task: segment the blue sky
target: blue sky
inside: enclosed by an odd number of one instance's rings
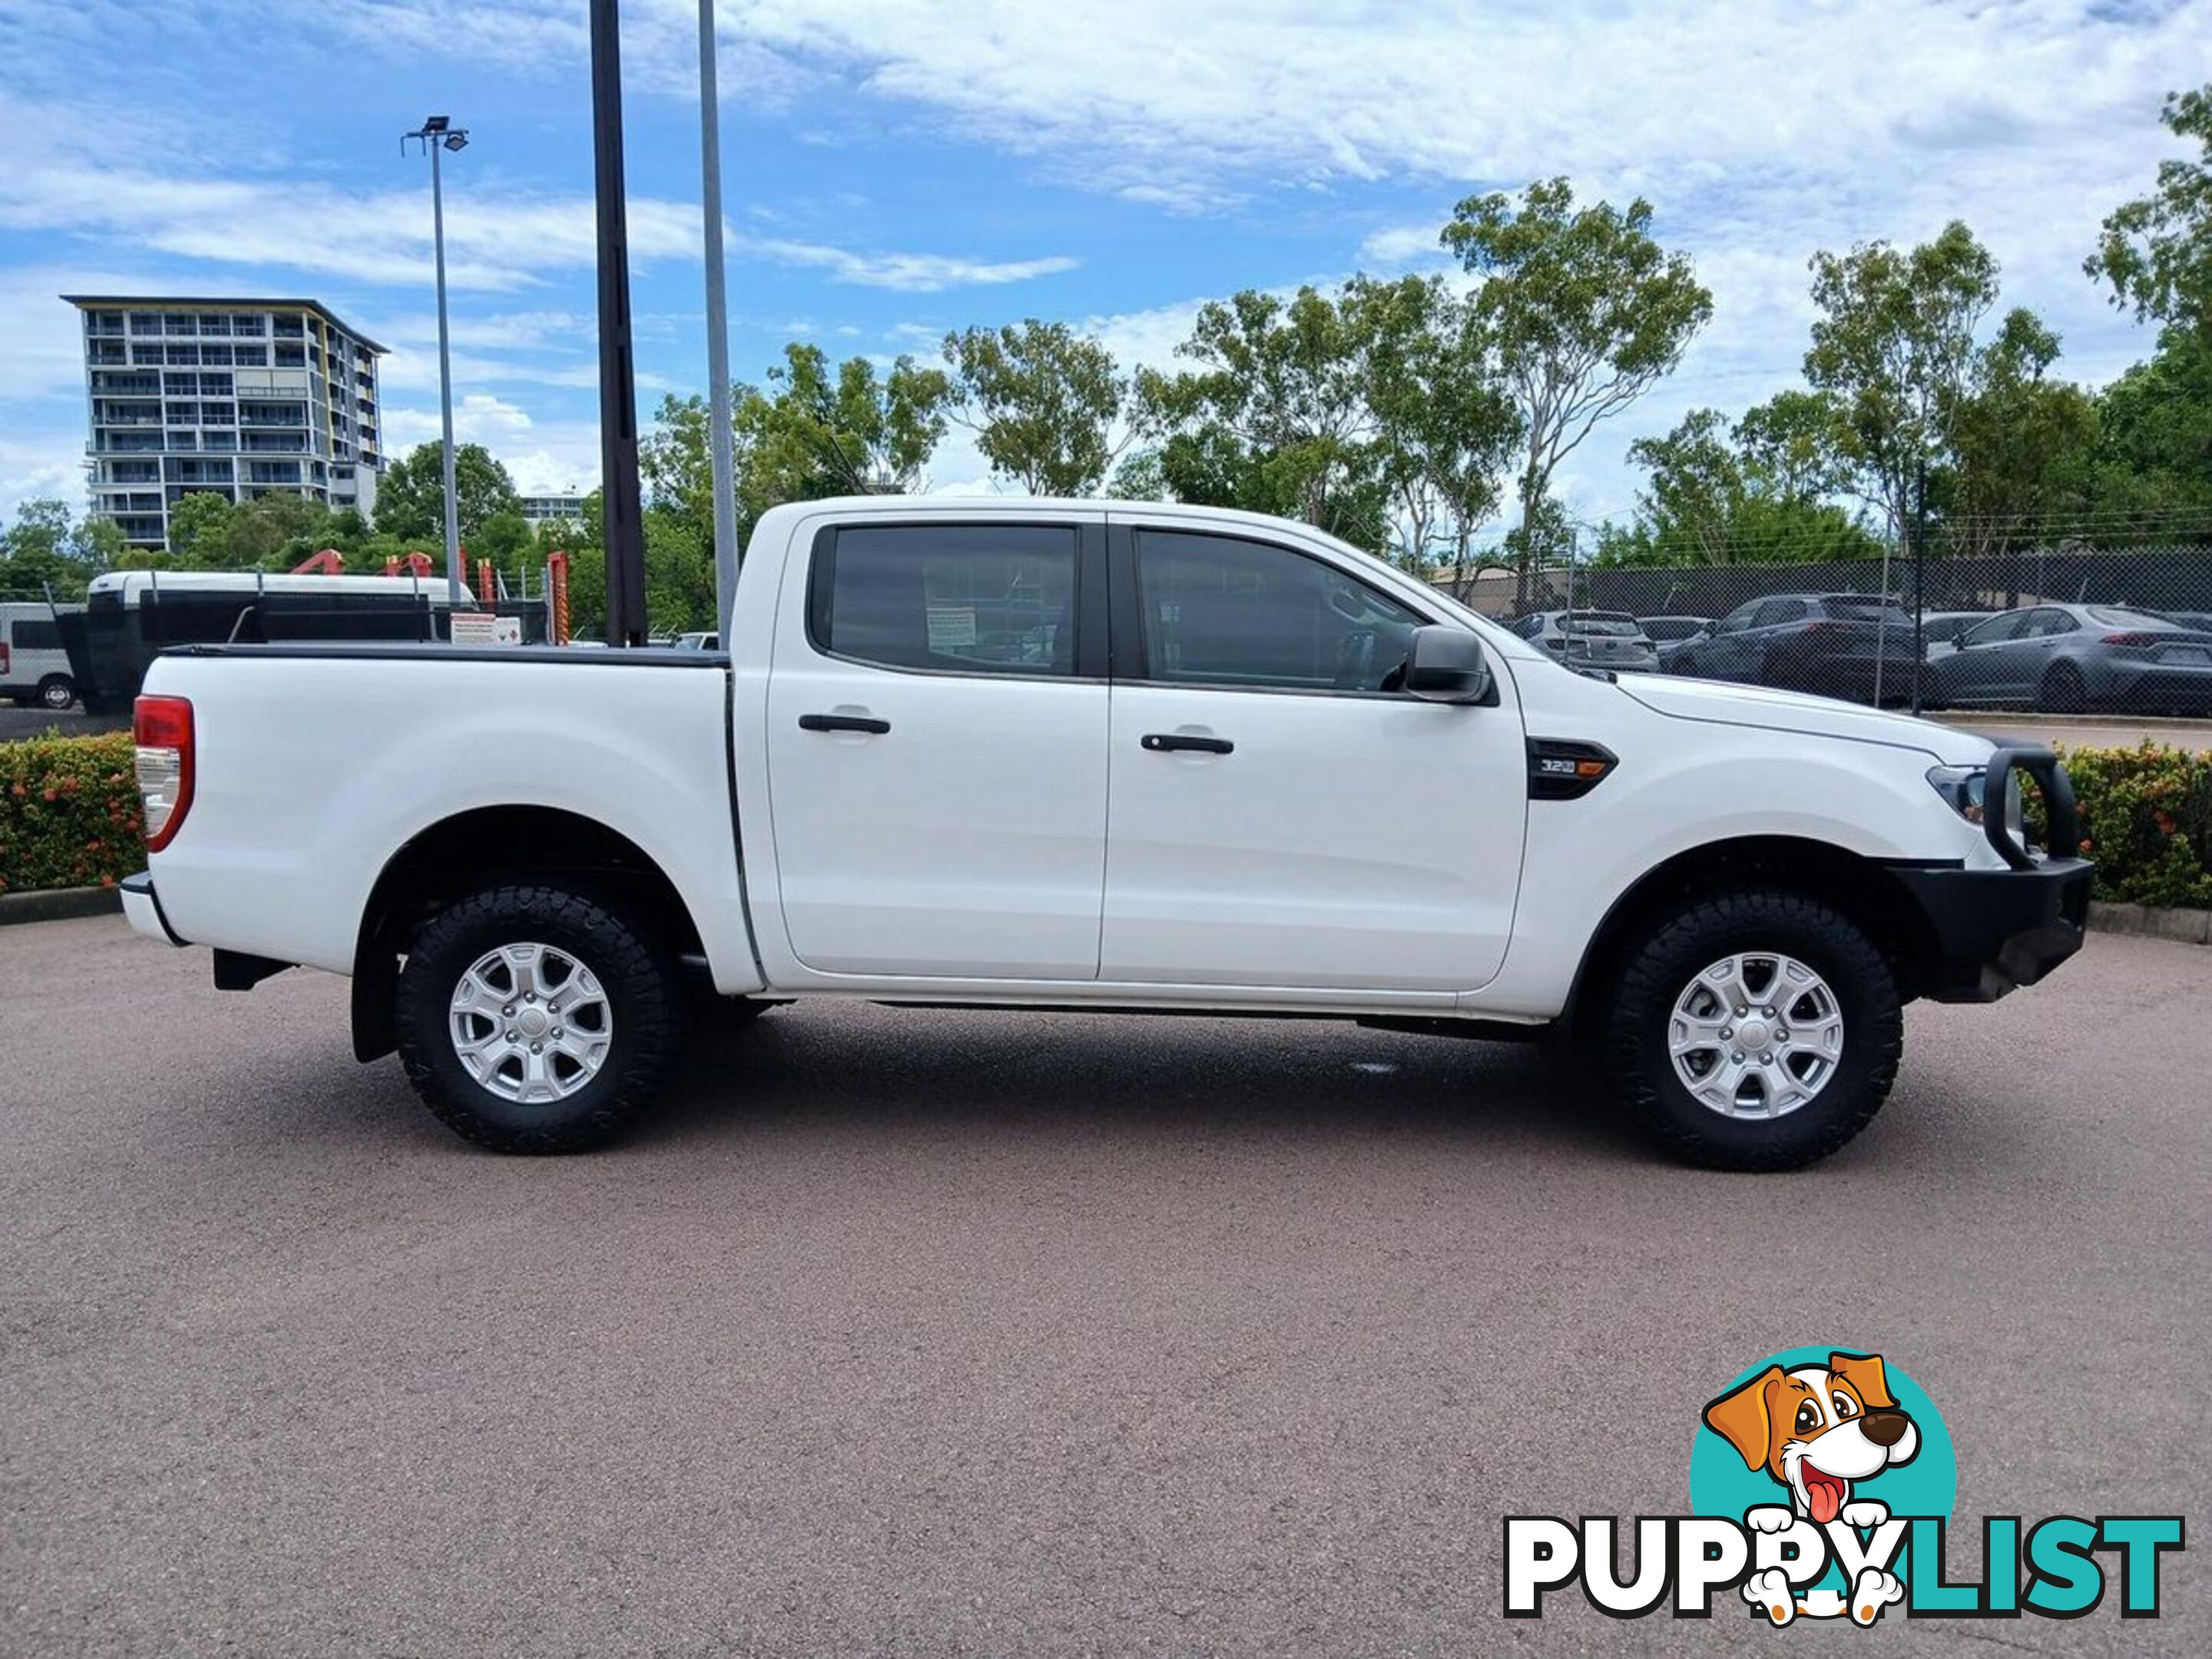
[[[1626,514],[1638,482],[1621,451],[1701,403],[1735,410],[1795,380],[1808,323],[1806,258],[1867,239],[1919,240],[1962,216],[2003,262],[2006,302],[2036,306],[2065,337],[2067,375],[2100,383],[2149,348],[2078,270],[2105,211],[2146,186],[2172,143],[2155,120],[2163,94],[2212,72],[2212,6],[2152,0],[1562,0],[1553,7],[1391,0],[1116,0],[1112,6],[1030,0],[723,0],[720,51],[735,371],[754,377],[795,337],[842,355],[930,354],[945,327],[1045,316],[1093,327],[1127,361],[1166,362],[1200,302],[1235,290],[1442,265],[1435,233],[1462,195],[1565,173],[1585,195],[1650,197],[1664,240],[1689,252],[1717,299],[1716,319],[1674,380],[1576,454],[1559,483],[1580,517]],[[435,434],[427,164],[400,155],[397,135],[437,111],[472,131],[447,175],[459,424],[536,490],[597,481],[589,105],[584,0],[362,0],[329,8],[212,0],[0,0],[0,514],[27,495],[82,496],[83,403],[77,333],[61,291],[311,295],[386,344],[386,445],[397,451]],[[703,388],[695,12],[688,0],[626,0],[624,45],[640,401]],[[972,445],[957,433],[930,468],[933,489],[995,489]]]

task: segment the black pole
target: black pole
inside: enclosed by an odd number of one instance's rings
[[[606,558],[606,640],[611,646],[642,645],[647,628],[642,526],[628,261],[617,0],[590,0],[590,29],[593,104],[598,252],[598,326],[599,351],[604,537]]]
[[[1923,676],[1925,659],[1924,621],[1924,599],[1926,538],[1925,459],[1919,462],[1917,471],[1913,558],[1914,570],[1914,627],[1915,661],[1912,677],[1911,713],[1917,716],[1923,713]]]

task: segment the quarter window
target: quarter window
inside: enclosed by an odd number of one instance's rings
[[[810,578],[810,628],[817,646],[836,654],[896,668],[967,673],[1072,676],[1075,672],[1077,532],[1071,526],[905,526],[841,529]]]
[[[1225,537],[1164,532],[1139,532],[1136,555],[1147,672],[1152,680],[1288,690],[1376,691],[1401,667],[1422,617],[1332,566],[1285,549]]]

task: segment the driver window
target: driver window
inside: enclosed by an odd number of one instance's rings
[[[1136,559],[1148,678],[1161,681],[1285,690],[1377,691],[1406,660],[1413,632],[1425,618],[1322,561],[1266,544],[1211,535],[1146,531],[1136,537]]]
[[[1714,632],[1717,634],[1741,631],[1750,626],[1753,618],[1764,601],[1753,601],[1739,607],[1723,618],[1716,625]]]
[[[1978,625],[1965,635],[1960,642],[1962,646],[1981,646],[2010,640],[2016,637],[2032,612],[2012,612],[2001,615]]]

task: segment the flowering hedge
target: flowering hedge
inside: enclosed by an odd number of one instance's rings
[[[2166,907],[2212,908],[2212,757],[2146,744],[2136,749],[2071,749],[2063,755],[2082,812],[2085,854],[2097,861],[2095,896],[2103,900]]]
[[[112,884],[145,865],[140,804],[134,779],[132,738],[126,732],[89,737],[50,737],[0,744],[0,892]]]
[[[112,884],[146,863],[129,734],[46,738],[0,744],[0,892]],[[2096,896],[2102,900],[2212,909],[2212,757],[2148,745],[2135,749],[2073,749],[2063,755],[2082,810],[2086,853],[2097,861]]]

